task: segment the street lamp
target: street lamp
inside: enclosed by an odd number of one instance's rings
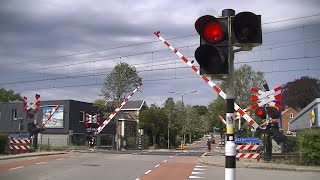
[[[182,107],[184,110],[184,96],[188,94],[195,93],[198,91],[190,91],[188,92],[182,92],[184,93],[180,92],[167,92],[169,93],[176,94],[180,94],[182,97]],[[168,126],[168,148],[169,146],[169,124]],[[184,144],[185,142],[185,134],[184,132],[183,139]]]
[[[192,91],[188,92],[183,92],[185,93],[177,92],[167,92],[169,93],[178,94],[182,95],[182,106],[184,106],[184,96],[187,94],[195,93],[198,91]]]

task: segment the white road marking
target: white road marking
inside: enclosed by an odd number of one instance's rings
[[[203,168],[208,166],[203,166],[197,165],[194,167],[199,168]]]
[[[174,157],[172,156],[168,157],[170,158]]]
[[[196,175],[202,174],[206,174],[202,172],[193,172],[191,174],[193,175],[198,174]]]
[[[38,163],[34,163],[38,165],[43,164],[48,162],[40,162]]]
[[[156,168],[160,166],[160,164],[159,164],[153,167],[155,167]]]
[[[149,170],[143,174],[145,174],[145,175],[151,172],[153,170]]]
[[[135,180],[140,180],[140,178],[136,178]]]
[[[63,160],[65,158],[58,158],[60,159],[56,159],[59,160]]]
[[[195,171],[202,171],[207,169],[198,168],[194,168]]]
[[[10,170],[14,170],[19,169],[24,167],[25,166],[21,166],[17,167],[9,169]]]
[[[189,176],[189,179],[199,179],[203,177],[195,176]]]
[[[39,158],[40,157],[33,157],[31,158],[30,158],[27,160],[31,160]]]
[[[166,160],[162,161],[165,163],[168,161]]]

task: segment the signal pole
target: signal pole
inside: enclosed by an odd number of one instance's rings
[[[227,125],[227,141],[225,147],[225,180],[235,180],[236,178],[236,146],[234,140],[235,140],[234,131],[234,101],[235,97],[234,78],[234,54],[232,42],[231,20],[231,16],[235,16],[235,11],[232,9],[225,9],[221,12],[223,17],[228,17],[228,46],[229,75],[227,76],[226,83],[227,111],[226,115]]]

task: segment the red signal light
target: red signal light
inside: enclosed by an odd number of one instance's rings
[[[260,118],[263,119],[267,118],[266,117],[266,109],[264,107],[260,107],[255,110],[255,115]]]
[[[257,115],[261,116],[265,113],[264,112],[262,109],[258,109],[257,111]]]
[[[212,43],[218,43],[224,39],[224,32],[222,27],[220,23],[218,22],[213,22],[209,23],[204,27],[203,32],[204,39]]]

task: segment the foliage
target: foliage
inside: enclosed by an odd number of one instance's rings
[[[251,97],[251,89],[252,87],[256,87],[262,89],[264,83],[265,85],[266,81],[264,78],[263,72],[257,71],[257,72],[253,70],[251,66],[245,64],[234,70],[234,79],[235,95],[235,99],[237,103],[240,107],[244,108],[251,105],[250,99]],[[221,88],[225,90],[226,85],[224,81],[221,86]]]
[[[5,151],[8,147],[8,142],[9,144],[8,139],[8,134],[6,133],[0,133],[0,154],[6,153],[5,152]]]
[[[127,94],[137,87],[138,84],[141,80],[135,67],[134,66],[130,66],[126,63],[118,63],[114,68],[110,74],[108,74],[106,79],[105,80],[102,90],[102,95],[106,101],[107,100],[109,99],[116,100],[118,104],[121,100],[125,98],[126,94]]]
[[[251,66],[245,64],[245,65],[240,66],[239,68],[234,71],[235,102],[243,109],[251,105],[250,99],[251,97],[251,89],[252,87],[256,87],[262,89],[264,83],[265,85],[266,81],[267,80],[265,80],[262,72],[258,71],[257,72],[252,69]],[[213,128],[214,127],[220,128],[220,133],[224,132],[225,126],[219,119],[218,116],[220,115],[225,118],[226,110],[226,101],[224,100],[220,97],[219,97],[211,103],[210,104],[208,108],[208,116],[211,120],[211,124]],[[227,83],[223,82],[220,87],[222,90],[226,92],[226,84]],[[245,129],[248,128],[246,127],[248,126],[244,125]],[[245,121],[244,118],[242,121]],[[241,123],[244,124],[243,122]]]
[[[7,90],[3,88],[1,88],[0,91],[0,102],[8,102],[23,101],[23,99],[20,94],[21,93],[14,93],[14,91],[12,90]]]
[[[93,102],[93,106],[97,108],[99,112],[104,112],[103,117],[105,118],[116,108],[114,104],[110,103],[107,103],[107,101],[103,99],[98,99]]]
[[[222,133],[223,133],[225,129],[225,124],[217,117],[220,115],[223,117],[225,117],[226,111],[226,104],[224,100],[220,97],[218,97],[215,101],[210,103],[208,107],[208,111],[207,116],[211,123],[210,123],[212,128],[214,127],[219,128],[219,132]]]
[[[320,165],[320,129],[308,129],[303,131],[298,134],[298,140],[300,156],[300,163],[302,163],[306,165]]]
[[[282,91],[284,105],[287,106],[297,109],[302,109],[305,107],[315,99],[320,96],[320,80],[315,78],[313,78],[306,76],[304,76],[299,79],[295,79],[294,81],[286,83],[283,88],[283,93]]]
[[[202,106],[196,105],[197,106],[193,106],[193,109],[194,107],[197,112],[197,114],[201,116],[206,114],[208,112],[208,108],[206,106]]]
[[[146,131],[146,133],[151,134],[153,141],[152,140],[154,146],[155,145],[161,141],[164,141],[165,139],[165,133],[167,129],[168,123],[165,113],[166,112],[162,109],[149,108],[149,109],[144,110],[139,113],[139,119],[140,127],[144,128]]]

